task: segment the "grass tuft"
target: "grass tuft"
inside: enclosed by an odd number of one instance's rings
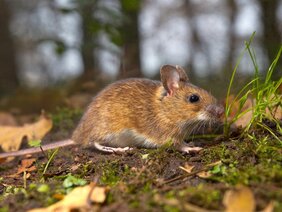
[[[278,94],[278,89],[282,84],[282,77],[277,81],[272,80],[272,76],[275,70],[277,64],[282,52],[282,47],[281,45],[276,57],[275,57],[268,69],[264,79],[260,75],[259,68],[256,59],[255,51],[251,48],[251,44],[254,37],[255,33],[253,33],[249,41],[245,42],[245,48],[241,53],[233,71],[230,81],[227,93],[226,102],[225,120],[224,131],[225,135],[228,135],[230,131],[231,125],[248,112],[252,110],[252,116],[250,121],[245,128],[244,131],[247,135],[251,135],[251,129],[255,129],[262,128],[271,135],[282,145],[282,142],[276,132],[271,128],[265,124],[265,119],[275,124],[278,133],[282,134],[281,125],[281,121],[276,119],[278,118],[274,115],[279,108],[281,109],[282,105],[281,94]],[[248,52],[252,62],[254,69],[254,75],[252,80],[243,87],[233,100],[232,102],[229,102],[228,98],[230,95],[231,88],[234,82],[235,75],[238,67],[243,57],[246,52]],[[236,114],[233,119],[229,121],[228,119],[230,116],[231,110],[236,102],[239,102],[239,108]],[[253,106],[243,110],[244,105],[250,96],[253,100]]]

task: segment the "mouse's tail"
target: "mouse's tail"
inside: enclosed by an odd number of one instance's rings
[[[70,139],[65,139],[67,140],[63,140],[47,144],[37,147],[27,148],[29,149],[24,149],[16,151],[1,153],[0,154],[0,159],[6,158],[9,157],[13,157],[25,155],[30,154],[34,154],[46,151],[51,149],[55,149],[61,147],[72,145],[76,144],[75,143],[74,141]]]

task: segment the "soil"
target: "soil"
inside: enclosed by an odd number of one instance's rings
[[[62,148],[58,151],[43,175],[43,169],[48,161],[47,156],[41,153],[31,157],[35,159],[35,170],[27,172],[26,186],[23,174],[16,174],[24,157],[20,157],[8,162],[2,163],[0,169],[0,201],[0,211],[26,211],[30,209],[47,206],[59,200],[58,194],[66,195],[67,189],[63,187],[63,180],[71,174],[77,178],[92,182],[98,179],[98,185],[109,187],[106,202],[92,207],[104,211],[187,211],[224,210],[223,199],[224,193],[238,184],[242,184],[248,186],[254,194],[256,201],[256,210],[263,210],[270,202],[274,202],[274,211],[282,211],[281,201],[282,197],[282,155],[281,145],[268,135],[266,144],[241,136],[238,132],[228,138],[221,136],[214,139],[209,138],[199,140],[195,139],[193,143],[201,143],[205,149],[197,153],[185,154],[177,152],[171,146],[158,149],[138,149],[122,154],[105,154],[88,147],[74,146]],[[73,127],[68,125],[64,130],[58,127],[44,139],[48,141],[69,135]],[[203,178],[196,174],[202,170],[207,171],[212,175],[208,178]],[[50,188],[48,192],[40,192],[37,187],[46,183]],[[181,167],[194,166],[192,174],[187,174]],[[266,132],[260,130],[255,132],[258,137],[263,136]],[[209,167],[208,165],[221,160],[221,164]],[[191,210],[190,206],[195,208]]]

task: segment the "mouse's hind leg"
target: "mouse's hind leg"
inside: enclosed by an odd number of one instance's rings
[[[94,142],[94,147],[98,150],[102,152],[111,153],[121,153],[132,150],[134,148],[127,147],[129,146],[125,147],[116,147],[104,146],[96,142]]]

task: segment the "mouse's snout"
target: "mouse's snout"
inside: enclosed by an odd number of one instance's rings
[[[210,113],[212,115],[218,118],[219,118],[223,115],[224,111],[224,107],[221,105],[217,105],[211,104],[213,105],[209,105],[206,107],[206,111]]]

